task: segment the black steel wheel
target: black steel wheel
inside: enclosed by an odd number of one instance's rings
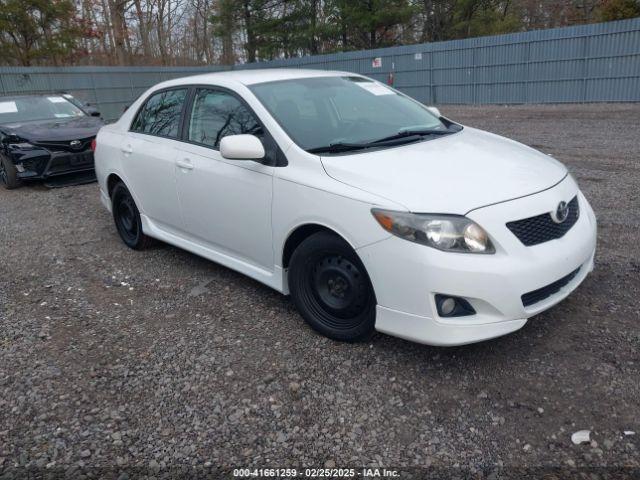
[[[112,211],[114,220],[118,233],[125,244],[131,248],[136,250],[143,249],[150,245],[153,240],[143,233],[141,220],[139,211],[131,194],[123,183],[119,183],[114,188],[112,194]]]
[[[20,179],[17,176],[17,170],[14,164],[8,159],[3,156],[0,156],[0,183],[7,189],[12,189],[20,187],[22,183]]]
[[[308,324],[317,331],[330,338],[342,341],[359,341],[367,338],[374,332],[376,300],[370,280],[364,266],[353,249],[341,238],[329,232],[319,232],[304,240],[293,253],[288,274],[289,288],[295,305]]]

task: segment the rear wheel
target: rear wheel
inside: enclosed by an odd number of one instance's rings
[[[17,170],[14,164],[8,159],[3,156],[0,156],[0,183],[7,189],[12,189],[20,187],[22,184],[21,180],[17,176]]]
[[[367,339],[374,332],[376,299],[370,280],[364,266],[353,249],[342,238],[328,232],[319,232],[304,240],[294,252],[291,259],[288,278],[291,295],[298,310],[310,326],[323,335],[336,340],[353,342]]]
[[[124,243],[131,248],[138,250],[143,249],[149,246],[153,243],[153,239],[144,234],[142,230],[142,224],[139,211],[129,191],[123,183],[119,183],[113,188],[112,199],[112,210],[115,224],[119,234]]]

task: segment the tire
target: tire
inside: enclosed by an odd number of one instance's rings
[[[126,245],[131,248],[137,250],[145,249],[153,244],[153,239],[144,234],[142,228],[142,224],[139,211],[129,191],[123,183],[118,183],[114,188],[111,196],[112,200],[112,209],[114,221],[118,232],[121,238]]]
[[[355,342],[365,340],[373,334],[375,325],[376,300],[371,282],[364,266],[353,249],[341,238],[329,232],[320,232],[310,236],[299,245],[291,257],[288,278],[289,289],[294,303],[301,315],[312,328],[325,336],[338,341]]]
[[[5,189],[14,189],[20,187],[22,184],[21,180],[17,176],[17,170],[14,164],[9,160],[3,156],[0,156],[0,184],[4,185]]]

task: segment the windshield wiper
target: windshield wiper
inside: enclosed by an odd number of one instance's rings
[[[326,146],[312,148],[307,150],[310,153],[336,153],[386,146],[396,145],[413,142],[418,140],[424,136],[433,135],[443,135],[455,133],[458,130],[413,129],[405,129],[393,135],[372,141],[360,143],[352,143],[338,142],[332,143]]]
[[[334,153],[350,151],[358,150],[370,147],[368,144],[352,143],[336,142],[330,144],[327,146],[315,147],[307,150],[307,152],[312,153]]]
[[[336,142],[326,146],[308,149],[307,152],[312,153],[336,153],[359,150],[384,146],[390,146],[408,143],[419,140],[422,135],[414,134],[407,135],[393,136],[383,139],[368,142],[358,143],[352,143]]]
[[[393,135],[376,140],[368,143],[373,144],[378,144],[390,141],[401,139],[408,137],[418,136],[420,137],[430,135],[446,135],[456,132],[451,130],[421,129],[404,129]]]

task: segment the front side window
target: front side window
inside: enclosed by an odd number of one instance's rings
[[[329,76],[268,82],[252,85],[250,89],[289,135],[302,148],[309,151],[328,149],[331,145],[354,146],[380,146],[380,141],[405,135],[409,140],[417,138],[411,132],[422,132],[425,138],[435,138],[441,134],[453,133],[456,129],[451,129],[425,107],[385,86],[362,77],[350,76]]]
[[[187,94],[187,89],[175,89],[161,92],[151,95],[137,115],[130,129],[136,132],[172,138],[177,138],[179,134],[181,115],[182,110]]]
[[[223,91],[208,89],[199,89],[196,94],[189,123],[189,141],[217,148],[223,136],[239,134],[253,134],[258,136],[262,135],[262,128],[253,115],[237,97]]]

